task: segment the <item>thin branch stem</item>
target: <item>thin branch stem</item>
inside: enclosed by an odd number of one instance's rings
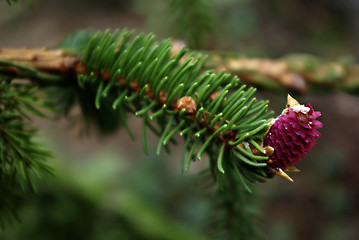
[[[249,58],[240,54],[231,52],[207,51],[202,52],[209,56],[205,64],[205,69],[216,69],[219,71],[224,69],[228,72],[237,75],[240,79],[249,83],[275,91],[287,91],[288,89],[299,93],[305,93],[313,88],[322,90],[328,89],[339,88],[354,93],[359,91],[359,64],[352,62],[342,62],[326,61],[310,55],[298,54],[287,55],[277,59],[259,58]],[[43,73],[56,73],[62,75],[78,72],[80,57],[69,54],[62,50],[49,50],[45,48],[33,49],[0,49],[0,64],[9,66],[10,62],[13,68],[4,68],[0,69],[0,73],[12,73],[20,76],[29,77],[35,77],[39,79],[51,81],[57,81],[61,78]],[[177,53],[180,49],[179,42],[174,41],[172,50],[173,54]],[[35,75],[21,75],[16,69],[21,69],[26,70],[24,74],[34,72],[38,73]]]
[[[21,78],[31,78],[41,80],[42,82],[53,83],[59,83],[67,76],[76,72],[76,66],[79,61],[79,57],[69,54],[62,50],[49,50],[45,48],[37,49],[29,49],[25,48],[21,49],[9,49],[5,48],[0,50],[0,74],[6,75],[17,76]]]
[[[8,72],[11,74],[15,74],[19,76],[19,77],[23,77],[37,79],[50,83],[59,83],[63,81],[64,77],[65,76],[52,74],[42,72],[35,68],[25,65],[24,65],[14,62],[0,59],[0,71],[3,72]]]
[[[208,69],[215,69],[218,71],[225,70],[230,73],[237,75],[242,80],[254,85],[275,91],[286,91],[290,90],[300,93],[306,93],[314,89],[326,90],[338,88],[346,91],[359,93],[359,64],[352,61],[346,62],[324,60],[314,56],[306,54],[290,54],[277,59],[261,58],[250,58],[236,53],[214,52],[208,51],[204,53],[209,56],[205,66]]]

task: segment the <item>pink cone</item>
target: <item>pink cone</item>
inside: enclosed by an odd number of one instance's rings
[[[316,145],[315,137],[316,139],[321,135],[316,129],[322,128],[323,124],[320,121],[316,120],[322,114],[318,111],[313,111],[311,104],[304,105],[299,105],[286,109],[283,114],[278,117],[273,124],[264,139],[264,146],[270,146],[274,148],[274,152],[270,157],[271,160],[268,164],[269,167],[276,168],[280,168],[284,170],[297,164],[307,153],[311,152],[312,147]]]

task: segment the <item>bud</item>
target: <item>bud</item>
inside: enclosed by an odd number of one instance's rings
[[[192,97],[186,96],[181,98],[177,101],[176,106],[177,110],[180,111],[183,109],[185,109],[185,113],[189,115],[194,114],[197,112],[197,107],[196,103]]]
[[[288,95],[287,107],[279,117],[273,121],[271,126],[264,139],[264,146],[270,146],[275,150],[270,156],[270,161],[268,161],[268,166],[275,169],[281,169],[285,170],[289,169],[299,162],[307,153],[311,152],[312,147],[316,145],[315,137],[316,139],[321,135],[316,129],[322,128],[323,124],[320,121],[316,120],[322,114],[318,111],[314,111],[310,104],[305,105],[300,105],[295,99]]]

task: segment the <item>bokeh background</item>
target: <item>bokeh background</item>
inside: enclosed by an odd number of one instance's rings
[[[0,239],[203,239],[203,234],[209,221],[207,211],[211,206],[211,201],[198,189],[202,187],[199,172],[206,166],[206,162],[192,164],[190,172],[181,177],[179,167],[182,139],[178,139],[180,145],[171,147],[172,153],[156,157],[153,148],[148,156],[143,155],[140,129],[142,123],[133,117],[129,122],[136,139],[132,140],[123,129],[109,136],[100,136],[93,127],[80,124],[78,109],[73,109],[70,117],[47,120],[35,119],[35,123],[41,130],[38,138],[54,153],[53,165],[56,170],[56,176],[41,183],[37,195],[30,194],[20,214],[22,222],[13,224],[0,233]],[[319,239],[328,240],[334,239],[349,240],[358,239],[359,233],[359,146],[359,96],[333,89],[322,92],[313,92],[303,95],[293,94],[301,103],[312,103],[315,109],[322,112],[321,120],[324,124],[322,135],[312,153],[297,166],[303,172],[292,175],[296,182],[290,183],[277,177],[263,184],[256,184],[258,201],[261,209],[260,226],[264,239],[283,240]],[[328,60],[336,60],[349,57],[359,60],[359,0],[338,0],[212,0],[214,15],[213,28],[196,47],[200,49],[237,52],[248,56],[276,58],[289,53],[309,53]],[[124,28],[134,29],[138,32],[154,32],[158,39],[176,36],[176,22],[171,21],[170,11],[166,0],[109,0],[99,1],[91,0],[63,1],[33,0],[31,4],[25,1],[10,7],[4,1],[0,1],[0,47],[53,47],[69,34],[76,30],[89,28],[97,30]],[[259,89],[257,97],[271,100],[270,108],[280,113],[285,104],[286,95],[275,93],[265,89]],[[158,138],[150,135],[152,147],[156,146]]]

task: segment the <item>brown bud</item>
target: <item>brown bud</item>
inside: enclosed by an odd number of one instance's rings
[[[126,82],[124,78],[117,78],[117,83],[118,81],[121,85],[125,86],[126,84]]]
[[[149,96],[151,99],[155,99],[155,97],[153,92],[151,88],[147,87],[145,90],[145,95]]]
[[[138,84],[136,79],[132,79],[134,80],[131,80],[129,84],[131,88],[135,91],[139,92],[141,89]]]
[[[160,90],[159,99],[162,104],[167,104],[167,93],[162,90]]]
[[[269,156],[273,154],[274,152],[274,148],[270,146],[265,146],[264,149],[266,153],[267,156]]]
[[[212,93],[209,98],[210,102],[211,102],[221,93],[218,91],[213,93]]]
[[[197,109],[197,107],[196,103],[193,99],[192,97],[186,96],[181,98],[177,101],[176,107],[178,111],[182,111],[180,110],[185,109],[185,113],[189,115],[196,113]]]
[[[80,61],[76,66],[76,72],[79,73],[83,74],[87,74],[87,71],[85,67],[84,66]]]
[[[262,154],[258,149],[252,146],[250,146],[251,148],[251,150],[254,155],[261,156]]]
[[[104,69],[101,69],[100,74],[101,72],[101,78],[107,81],[109,81],[111,79],[110,74],[109,72]]]

